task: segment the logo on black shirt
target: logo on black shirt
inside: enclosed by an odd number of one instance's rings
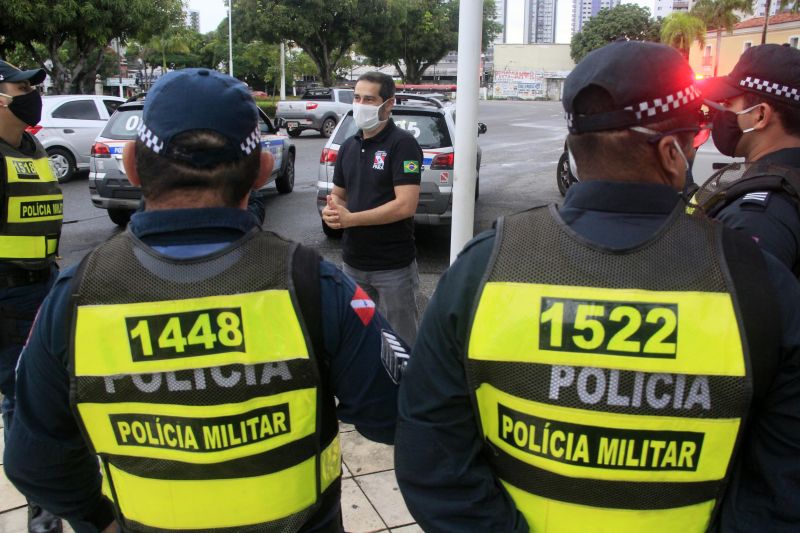
[[[379,150],[375,152],[374,158],[373,169],[376,170],[384,170],[385,160],[386,156],[388,155],[386,151]]]

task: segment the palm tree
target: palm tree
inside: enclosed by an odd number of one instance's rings
[[[723,29],[732,34],[735,24],[740,21],[737,11],[746,14],[752,14],[752,0],[698,0],[691,12],[704,21],[708,28],[714,28],[716,32],[716,49],[715,53],[713,74],[716,78],[718,74],[719,59],[722,33]]]
[[[660,33],[661,42],[669,45],[677,49],[684,57],[688,62],[691,47],[694,42],[698,41],[701,47],[705,45],[706,29],[705,23],[699,18],[692,14],[684,12],[673,12],[663,20]]]
[[[147,44],[145,48],[161,55],[162,73],[166,73],[167,66],[166,61],[166,55],[174,53],[190,53],[189,41],[189,37],[187,29],[182,27],[172,27],[159,35],[155,35]]]

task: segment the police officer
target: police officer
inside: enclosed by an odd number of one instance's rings
[[[790,271],[747,238],[708,219],[686,216],[683,192],[696,134],[701,134],[700,95],[693,86],[693,73],[679,53],[665,45],[632,41],[613,43],[589,54],[566,79],[563,100],[570,134],[568,140],[582,182],[570,188],[562,207],[539,207],[498,220],[496,228],[472,240],[441,280],[426,312],[401,389],[395,454],[398,483],[410,511],[425,531],[614,531],[791,530],[800,521],[800,417],[800,335],[799,288]]]
[[[126,531],[222,530],[227,531],[343,531],[340,506],[340,453],[337,418],[350,422],[367,438],[386,443],[393,442],[398,378],[407,352],[361,288],[310,250],[260,229],[257,219],[247,212],[248,195],[267,181],[274,163],[270,153],[261,151],[255,103],[241,81],[207,69],[188,69],[165,74],[148,94],[137,141],[127,144],[123,157],[128,176],[144,192],[146,211],[133,215],[129,228],[90,253],[79,266],[63,272],[43,306],[18,366],[18,414],[5,451],[5,472],[18,489],[67,519],[76,531],[96,531],[119,526]],[[104,476],[102,492],[97,456]]]
[[[748,170],[743,179],[734,180],[726,185],[730,188],[724,198],[707,211],[727,225],[745,232],[800,276],[800,152],[800,50],[786,46],[769,44],[748,48],[729,75],[709,80],[702,89],[714,113],[712,135],[714,143],[722,154],[744,158],[749,163],[758,164]]]
[[[57,268],[55,262],[61,228],[63,205],[61,193],[44,149],[34,136],[25,131],[26,127],[36,125],[41,119],[42,101],[36,86],[44,81],[46,75],[43,69],[23,71],[0,59],[0,202],[2,206],[0,218],[0,391],[5,435],[11,426],[14,412],[14,369],[37,310],[55,279]],[[60,521],[32,502],[29,507],[29,530],[34,531],[61,531]]]

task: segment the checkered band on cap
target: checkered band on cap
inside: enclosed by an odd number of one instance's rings
[[[740,86],[752,89],[772,95],[791,99],[800,102],[800,90],[776,83],[749,76],[740,81]]]
[[[638,120],[655,116],[660,113],[666,113],[677,109],[692,102],[700,97],[700,93],[694,85],[690,85],[684,89],[669,95],[640,103],[638,105],[625,107],[626,110],[634,111]]]
[[[255,148],[259,146],[260,142],[260,132],[258,128],[256,128],[240,145],[241,150],[246,154],[250,155]]]
[[[145,143],[148,148],[157,154],[161,153],[164,148],[164,142],[151,130],[142,121],[137,129],[138,136],[141,141]]]

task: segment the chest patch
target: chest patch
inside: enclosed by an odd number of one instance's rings
[[[384,170],[385,163],[385,159],[388,155],[386,151],[376,151],[374,156],[373,169],[376,170]]]

